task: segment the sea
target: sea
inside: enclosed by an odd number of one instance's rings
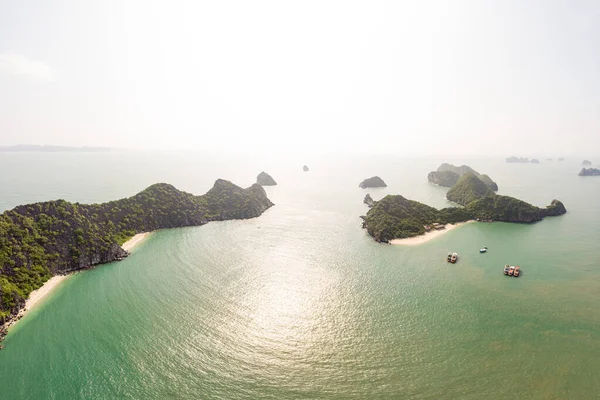
[[[263,169],[279,183],[265,189],[275,206],[256,219],[210,223],[205,226],[157,231],[136,247],[128,259],[71,275],[12,328],[0,353],[0,399],[593,399],[600,398],[600,177],[578,177],[582,159],[569,158],[563,162],[542,160],[540,164],[507,164],[502,157],[416,157],[325,154],[308,158],[199,153],[117,151],[108,153],[2,153],[0,157],[0,211],[22,204],[61,198],[72,202],[95,203],[131,196],[153,183],[166,182],[195,195],[207,192],[218,177],[249,187]],[[556,198],[565,203],[567,214],[532,224],[468,223],[419,246],[377,244],[361,227],[360,217],[368,211],[362,200],[368,192],[376,201],[388,194],[399,194],[438,208],[453,205],[445,199],[445,189],[429,183],[426,176],[443,162],[468,165],[498,182],[500,194],[513,196],[543,207]],[[358,183],[376,174],[387,182],[387,188],[360,190]],[[504,264],[521,265],[523,275],[517,279],[502,275]],[[445,262],[449,250],[460,255],[457,265]]]

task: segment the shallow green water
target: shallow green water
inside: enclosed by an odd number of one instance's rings
[[[0,176],[0,185],[10,193],[0,199],[0,208],[56,197],[77,201],[103,201],[129,195],[156,181],[168,181],[191,193],[204,193],[219,176],[247,186],[263,168],[280,183],[266,190],[276,205],[259,218],[156,232],[138,247],[130,258],[73,275],[13,328],[0,353],[0,398],[15,399],[125,398],[146,399],[326,398],[495,399],[518,398],[533,399],[596,398],[600,396],[600,312],[600,252],[597,247],[600,237],[600,178],[580,178],[578,162],[509,165],[500,160],[457,160],[491,176],[499,185],[501,194],[513,195],[542,206],[557,198],[565,203],[569,214],[531,225],[477,223],[465,225],[419,247],[377,245],[361,230],[359,216],[367,211],[361,200],[368,191],[376,199],[393,192],[438,207],[447,205],[443,189],[427,184],[425,175],[445,160],[354,159],[272,160],[235,159],[218,163],[198,156],[96,155],[3,155],[0,167],[22,165],[16,172]],[[380,174],[389,185],[387,189],[360,190],[357,183],[374,174]],[[502,276],[502,266],[507,263],[522,265],[523,273],[519,280]],[[460,253],[460,262],[452,267],[444,261],[449,250]],[[484,244],[491,249],[486,255],[477,252]],[[312,168],[308,174],[300,170],[305,162]]]

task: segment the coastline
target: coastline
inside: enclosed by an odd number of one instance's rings
[[[26,300],[25,306],[12,318],[5,323],[4,325],[0,326],[0,331],[6,330],[15,324],[29,311],[53,290],[57,287],[71,275],[69,274],[65,275],[57,275],[52,277],[39,288],[31,292]]]
[[[145,232],[143,233],[139,233],[135,235],[124,243],[121,247],[126,251],[131,251],[134,247],[140,243],[152,233],[150,232]]]
[[[444,234],[460,226],[471,223],[477,221],[471,220],[470,221],[462,222],[455,224],[446,224],[445,229],[439,230],[433,230],[417,236],[406,238],[392,239],[389,244],[398,245],[406,245],[410,246],[423,244]]]
[[[28,311],[32,309],[45,297],[70,276],[72,274],[67,274],[63,275],[54,275],[39,288],[31,292],[26,300],[25,305],[16,315],[2,325],[0,325],[0,332],[5,332],[19,321]],[[143,232],[135,235],[123,244],[121,247],[125,250],[129,252],[137,245],[143,241],[151,232]],[[2,339],[2,335],[0,334],[0,342]]]

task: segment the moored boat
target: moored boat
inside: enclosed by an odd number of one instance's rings
[[[505,275],[508,275],[509,273],[510,268],[509,265],[505,265],[504,270],[505,271],[503,271]]]
[[[485,248],[482,248],[478,251],[481,253],[486,253],[487,251],[487,247],[483,247]]]
[[[447,256],[447,262],[451,262],[452,254],[452,252],[449,252]]]
[[[457,253],[453,253],[451,257],[451,263],[456,263],[458,258],[458,254]]]
[[[510,266],[508,274],[509,276],[513,276],[514,272],[515,266]]]
[[[519,266],[515,266],[514,269],[513,276],[518,277],[520,273],[520,268]]]

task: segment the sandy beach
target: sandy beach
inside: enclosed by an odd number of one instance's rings
[[[140,243],[149,235],[150,235],[150,232],[146,232],[142,233],[139,233],[135,235],[121,246],[124,250],[129,251],[131,251],[134,247]]]
[[[55,288],[59,285],[71,275],[58,275],[52,277],[47,281],[43,285],[43,286],[31,292],[26,300],[25,307],[19,311],[15,318],[5,324],[3,328],[8,328],[16,323],[29,311],[37,304],[49,293]]]
[[[425,243],[450,231],[458,227],[476,221],[468,221],[455,224],[449,224],[445,225],[445,229],[439,230],[433,230],[422,235],[417,236],[408,238],[394,239],[390,241],[391,244],[400,245],[419,245]]]

